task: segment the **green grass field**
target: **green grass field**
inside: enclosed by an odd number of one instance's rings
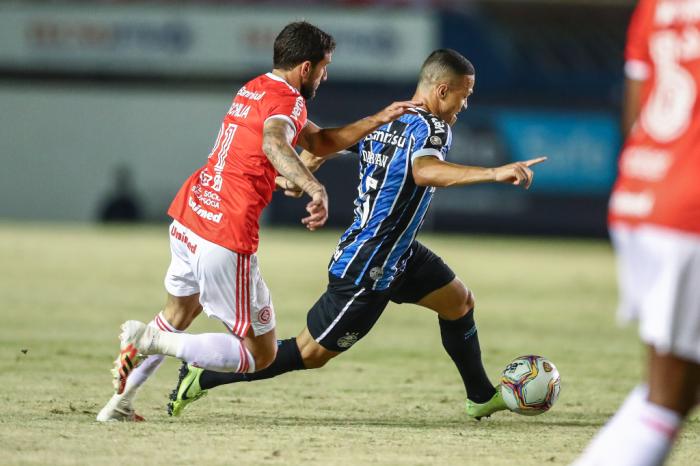
[[[127,319],[150,320],[165,299],[162,279],[170,257],[165,227],[111,228],[41,224],[0,224],[0,255],[2,259],[2,323],[0,327],[0,373],[2,380],[0,423],[0,464],[173,465],[519,465],[568,464],[637,382],[643,370],[643,352],[633,328],[621,329],[614,324],[616,293],[612,252],[604,241],[422,235],[422,241],[442,256],[477,295],[477,318],[485,363],[493,381],[510,358],[534,352],[552,358],[562,375],[562,396],[551,412],[532,418],[502,412],[480,423],[463,415],[464,392],[458,374],[441,346],[436,318],[430,311],[409,305],[389,307],[373,332],[344,355],[319,370],[287,374],[274,380],[220,387],[176,419],[168,418],[164,405],[177,376],[178,361],[168,361],[141,392],[136,406],[149,422],[138,424],[97,424],[93,417],[112,393],[109,370],[118,348],[119,323]],[[309,233],[299,230],[263,230],[259,255],[262,272],[274,296],[280,337],[293,336],[305,325],[305,313],[325,287],[327,261],[336,243],[338,231]],[[697,414],[689,421],[670,463],[676,465],[696,464],[700,455],[700,421]],[[219,331],[223,328],[202,316],[191,331]]]

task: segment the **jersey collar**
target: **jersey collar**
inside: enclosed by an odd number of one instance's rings
[[[279,76],[278,76],[271,72],[267,72],[265,75],[269,78],[276,81],[281,82],[287,85],[291,90],[297,94],[299,94],[299,92],[295,87],[290,84],[283,78]]]

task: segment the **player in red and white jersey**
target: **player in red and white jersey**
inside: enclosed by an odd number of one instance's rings
[[[627,77],[623,126],[628,136],[619,161],[619,174],[610,200],[609,225],[617,257],[620,292],[619,316],[623,321],[639,319],[641,339],[649,346],[647,381],[635,389],[615,415],[593,440],[576,465],[658,465],[664,463],[683,421],[695,406],[700,385],[700,184],[696,179],[700,171],[700,112],[698,94],[700,87],[700,0],[640,0],[629,27],[625,69]]]
[[[307,113],[304,98],[299,91],[274,73],[266,73],[246,83],[238,92],[222,123],[213,149],[206,165],[194,172],[183,185],[167,213],[174,219],[190,228],[209,241],[243,254],[255,254],[258,244],[258,221],[262,210],[270,202],[274,188],[277,171],[262,150],[262,134],[265,121],[278,118],[292,129],[293,135],[290,145],[295,146],[300,133],[306,125]]]
[[[415,106],[415,102],[396,102],[376,114],[340,128],[320,128],[307,120],[306,102],[314,97],[317,88],[325,79],[335,46],[333,37],[304,21],[289,24],[278,34],[274,45],[273,70],[246,83],[237,93],[226,115],[206,164],[186,179],[167,212],[174,219],[169,229],[172,259],[164,280],[168,294],[165,309],[148,325],[138,321],[127,321],[122,325],[121,350],[113,371],[116,393],[96,417],[98,421],[142,419],[133,412],[132,401],[137,390],[161,363],[165,355],[179,358],[195,365],[221,372],[254,372],[265,368],[274,360],[276,351],[275,314],[269,291],[258,269],[257,258],[259,218],[263,209],[271,200],[277,176],[300,187],[312,199],[307,205],[308,216],[301,220],[310,231],[322,227],[328,216],[328,202],[325,189],[304,165],[294,149],[296,145],[318,154],[331,154],[347,148],[380,126],[397,118]],[[181,334],[201,311],[223,323],[228,333]]]

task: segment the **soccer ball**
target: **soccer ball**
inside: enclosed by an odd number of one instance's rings
[[[525,355],[517,358],[507,365],[502,374],[500,382],[500,392],[505,403],[510,410],[519,414],[532,416],[541,414],[550,409],[558,398],[560,390],[560,374],[552,362],[543,357],[535,355]]]

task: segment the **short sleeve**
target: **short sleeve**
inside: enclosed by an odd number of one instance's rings
[[[290,93],[285,95],[276,96],[267,109],[264,121],[274,118],[282,119],[290,123],[294,129],[296,137],[306,124],[307,118],[307,112],[304,98],[299,95],[296,96]]]
[[[625,51],[625,74],[627,78],[640,81],[648,79],[651,74],[651,70],[653,65],[649,51],[649,37],[653,24],[656,5],[656,0],[641,0],[632,15],[628,29],[626,46]]]
[[[418,120],[416,129],[413,133],[414,142],[412,146],[411,159],[411,163],[416,157],[429,156],[433,156],[445,161],[445,159],[451,143],[451,129],[447,123],[432,115],[428,115]]]

